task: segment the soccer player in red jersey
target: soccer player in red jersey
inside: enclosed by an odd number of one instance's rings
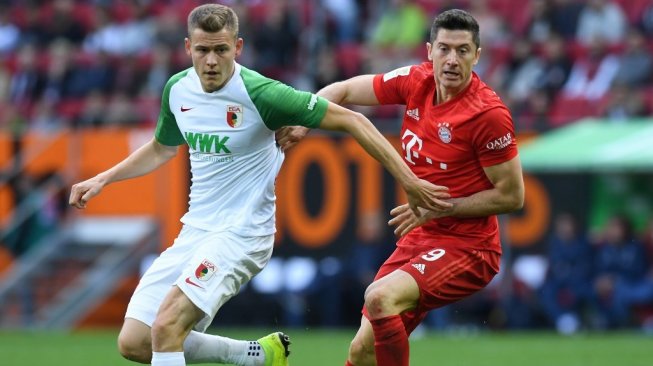
[[[406,104],[400,136],[404,160],[417,176],[439,185],[448,187],[453,208],[439,211],[422,210],[420,218],[405,205],[392,209],[390,224],[395,226],[395,233],[401,237],[394,252],[381,267],[373,283],[367,288],[361,325],[351,344],[346,366],[407,366],[409,362],[408,336],[424,318],[429,310],[447,305],[472,295],[486,286],[498,271],[501,252],[497,215],[519,210],[523,206],[524,186],[511,115],[500,99],[472,70],[481,55],[478,23],[469,13],[456,9],[443,12],[435,18],[426,48],[429,61],[378,75],[362,75],[324,87],[318,94],[339,104],[353,105]],[[278,143],[288,149],[308,131],[301,129],[291,129],[278,132]]]

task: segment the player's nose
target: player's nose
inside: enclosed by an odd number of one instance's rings
[[[446,62],[451,65],[455,65],[458,64],[458,54],[454,51],[452,52],[450,52],[446,59]]]
[[[206,58],[206,64],[209,66],[213,66],[217,65],[217,59],[218,59],[217,55],[212,52],[209,52]]]

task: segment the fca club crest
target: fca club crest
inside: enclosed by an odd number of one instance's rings
[[[448,122],[440,122],[442,123],[438,123],[438,135],[442,142],[446,143],[450,143],[452,139],[452,131]]]
[[[242,124],[243,114],[243,107],[240,105],[227,105],[227,122],[230,127],[234,128],[238,127]]]
[[[215,265],[206,259],[204,259],[200,265],[199,265],[195,271],[195,276],[198,280],[203,281],[208,281],[214,274],[216,269]]]

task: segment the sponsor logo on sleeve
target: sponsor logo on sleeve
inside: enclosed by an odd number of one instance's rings
[[[398,76],[406,76],[410,74],[410,72],[411,66],[406,66],[394,70],[387,73],[383,75],[383,81],[386,82]]]
[[[511,144],[512,142],[512,137],[511,133],[507,133],[506,135],[491,141],[486,144],[486,148],[489,150],[500,150],[505,148]]]
[[[311,111],[314,110],[316,104],[318,100],[318,99],[317,95],[313,94],[312,93],[311,98],[307,106],[307,109]]]

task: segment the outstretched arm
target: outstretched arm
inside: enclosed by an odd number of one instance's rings
[[[72,185],[69,201],[70,205],[80,209],[85,208],[88,200],[100,193],[105,186],[111,183],[144,175],[154,170],[173,158],[177,152],[177,147],[163,145],[153,139],[128,156],[127,158],[111,168],[85,181]]]
[[[450,197],[447,187],[437,186],[429,182],[416,177],[395,149],[365,116],[330,102],[328,109],[319,127],[320,129],[349,132],[365,150],[388,170],[405,190],[407,194],[410,207],[419,217],[418,206],[427,208],[436,212],[452,209],[452,204],[444,201]]]
[[[378,105],[379,102],[374,92],[373,83],[374,75],[361,75],[342,81],[333,83],[325,87],[316,94],[338,105]],[[287,150],[303,139],[311,129],[301,126],[288,126],[280,129],[276,132],[276,140],[283,151]]]
[[[339,105],[363,105],[370,106],[379,104],[379,102],[374,91],[373,82],[375,75],[361,75],[342,81],[333,83],[325,87],[318,91],[317,95],[325,98],[326,99]]]

